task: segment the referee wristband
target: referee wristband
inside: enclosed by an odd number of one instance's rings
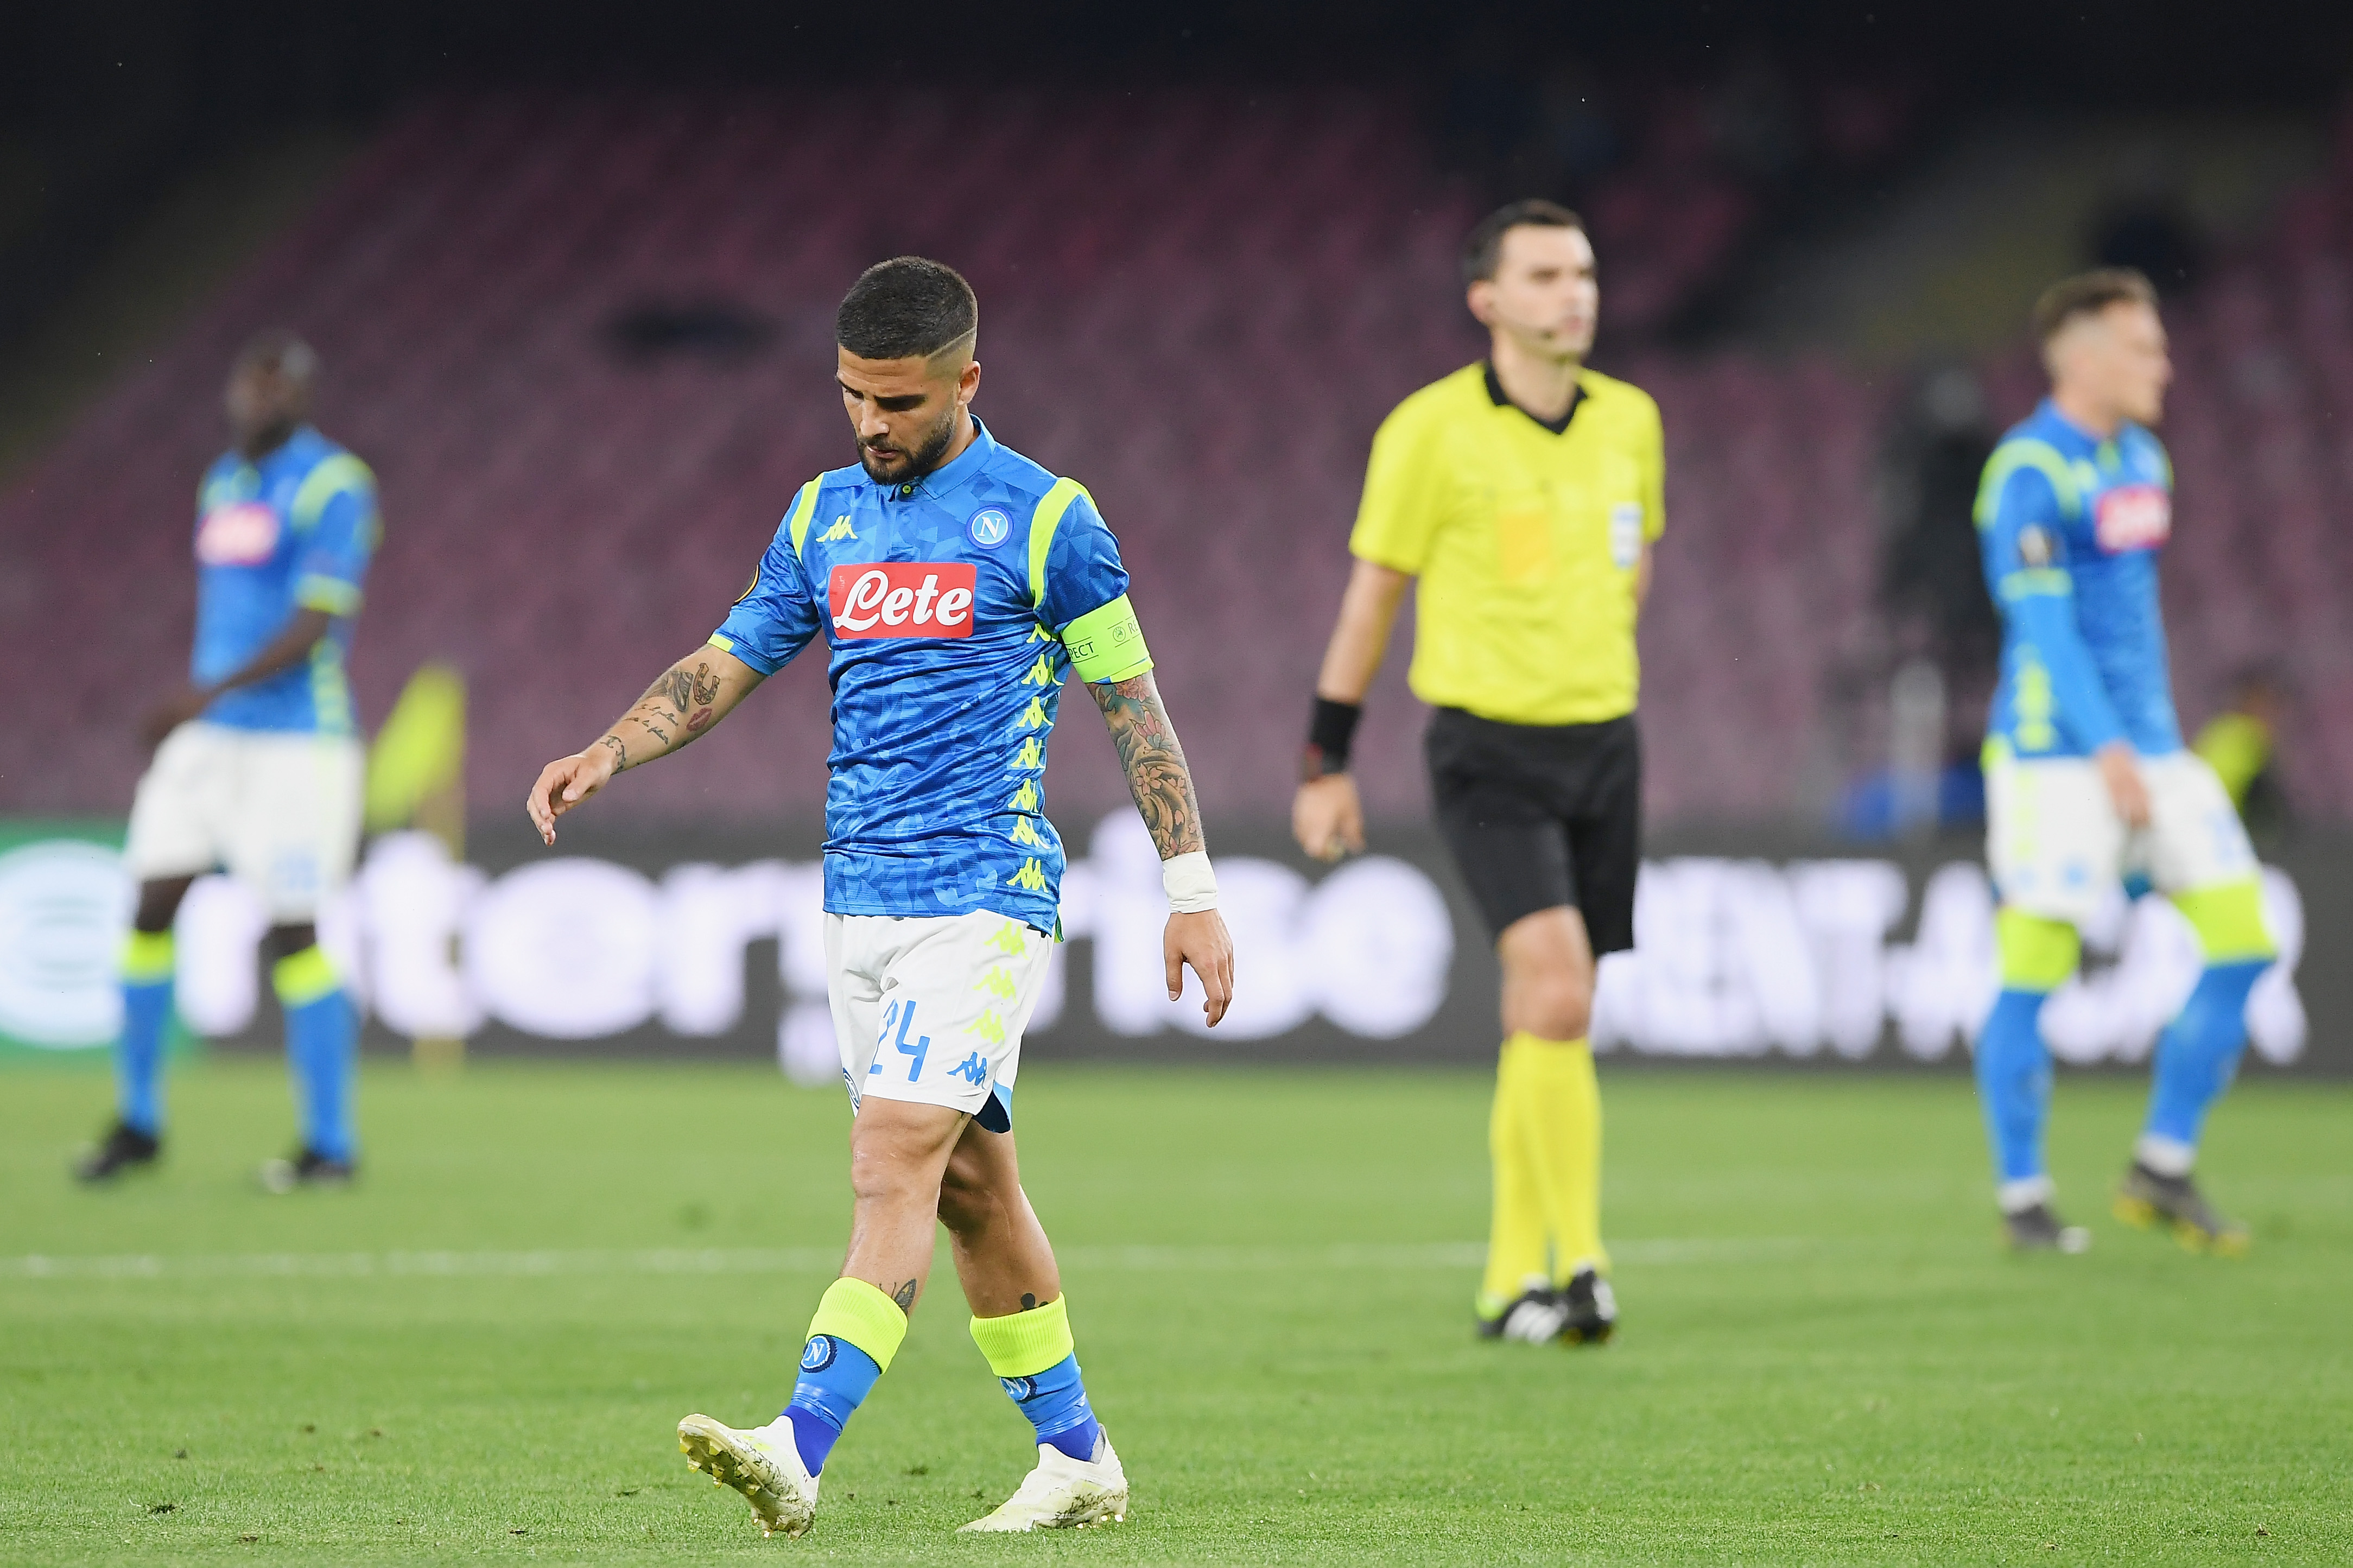
[[[1187,913],[1209,910],[1217,908],[1217,889],[1215,874],[1207,851],[1193,851],[1170,858],[1161,862],[1162,881],[1172,912]]]
[[[1361,705],[1315,697],[1303,765],[1303,777],[1308,780],[1347,770],[1354,734],[1362,713]]]

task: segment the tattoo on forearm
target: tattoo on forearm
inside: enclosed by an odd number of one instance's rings
[[[1181,747],[1168,720],[1149,672],[1127,680],[1088,686],[1103,713],[1137,807],[1163,859],[1206,848],[1198,803]]]
[[[692,700],[696,703],[707,706],[714,702],[720,689],[720,679],[708,661],[697,664],[691,685]]]
[[[892,1298],[903,1312],[911,1313],[919,1285],[916,1280],[911,1279],[899,1285],[892,1293]]]
[[[598,743],[610,748],[616,758],[615,772],[625,771],[628,765],[626,745],[617,735],[608,733],[600,738]]]

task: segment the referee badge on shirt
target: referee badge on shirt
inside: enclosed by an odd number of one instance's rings
[[[967,533],[974,543],[982,548],[991,548],[1003,542],[1009,535],[1012,524],[1009,515],[1003,509],[989,507],[977,510],[967,521]]]
[[[1609,516],[1609,550],[1612,562],[1620,570],[1633,570],[1639,563],[1642,540],[1643,510],[1640,502],[1626,502],[1612,506]]]

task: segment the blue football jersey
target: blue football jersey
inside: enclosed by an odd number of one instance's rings
[[[2023,757],[2084,756],[2120,738],[2144,756],[2181,750],[2160,604],[2158,556],[2172,529],[2171,468],[2162,444],[2148,430],[2130,424],[2105,442],[2074,427],[2048,400],[2006,435],[1988,462],[1976,507],[1986,576],[2003,620],[2003,647],[1989,734]]]
[[[197,616],[190,678],[199,686],[228,676],[268,645],[301,608],[322,609],[333,618],[308,660],[276,675],[223,693],[201,715],[205,721],[240,729],[348,735],[356,733],[345,668],[366,569],[381,531],[374,477],[364,463],[307,426],[256,464],[233,450],[214,462],[200,484],[194,546],[198,570]]]
[[[1043,773],[1060,689],[1071,672],[1089,681],[1125,679],[1153,668],[1131,607],[1116,541],[1082,488],[998,444],[976,419],[974,442],[954,460],[913,482],[881,485],[856,465],[823,474],[800,489],[746,592],[710,641],[766,675],[780,668],[821,632],[829,650],[832,727],[824,862],[825,910],[844,915],[936,916],[988,909],[1049,932],[1056,928],[1064,849],[1044,811]]]

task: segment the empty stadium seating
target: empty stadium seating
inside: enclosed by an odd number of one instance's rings
[[[877,126],[839,99],[482,96],[420,107],[384,132],[324,202],[0,496],[0,660],[61,720],[0,776],[0,811],[119,813],[141,764],[132,719],[183,666],[193,608],[185,531],[194,479],[218,446],[217,381],[237,343],[258,325],[284,321],[313,338],[328,366],[320,423],[376,467],[388,521],[353,668],[369,720],[418,662],[451,658],[472,678],[470,791],[478,811],[516,801],[543,760],[579,745],[722,616],[799,482],[849,456],[829,382],[831,306],[863,263],[917,249],[965,268],[983,297],[981,412],[1002,438],[1088,483],[1124,542],[1166,691],[1212,816],[1283,811],[1312,676],[1345,571],[1344,545],[1372,428],[1398,396],[1480,352],[1461,309],[1452,253],[1475,208],[1428,168],[1414,116],[1377,96],[1002,93]],[[1758,819],[1788,814],[1820,745],[1816,713],[1827,672],[1868,630],[1878,545],[1867,477],[1882,395],[1832,366],[1626,350],[1600,365],[1653,391],[1668,422],[1670,526],[1643,633],[1653,819]],[[2261,653],[2290,657],[2314,709],[2312,744],[2288,750],[2300,801],[2341,812],[2353,766],[2347,548],[2330,519],[2353,478],[2330,418],[2353,386],[2347,258],[2353,255],[2353,177],[2344,171],[2290,214],[2276,245],[2235,265],[2176,320],[2183,370],[2171,436],[2182,475],[2183,525],[2169,582],[2185,707],[2201,713],[2228,666]],[[827,694],[817,668],[791,669],[687,759],[622,781],[606,811],[753,818],[814,811],[822,800]],[[1415,813],[1424,799],[1400,647],[1366,721],[1362,776],[1377,813]],[[1111,752],[1080,709],[1057,748],[1050,804],[1087,811],[1124,798]],[[649,305],[749,322],[736,339],[620,344],[612,323]],[[2014,366],[1998,380],[2010,410],[2031,395]]]

